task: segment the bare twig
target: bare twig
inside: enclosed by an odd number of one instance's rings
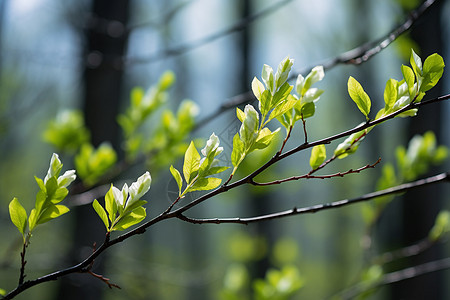
[[[339,172],[331,174],[323,175],[311,175],[311,171],[310,173],[298,176],[293,176],[288,178],[277,180],[276,180],[269,182],[260,183],[253,180],[251,182],[252,185],[259,186],[277,185],[285,182],[294,181],[302,179],[328,179],[338,177],[343,177],[349,174],[354,174],[362,172],[362,171],[370,168],[374,168],[381,160],[381,158],[379,158],[375,163],[364,166],[357,169],[349,169],[348,171],[344,172]]]
[[[158,53],[145,57],[138,58],[138,57],[133,58],[133,57],[126,59],[125,63],[130,64],[135,64],[150,63],[173,56],[177,56],[214,41],[236,32],[241,31],[248,27],[252,23],[273,13],[294,0],[283,0],[275,3],[257,13],[253,14],[242,19],[230,26],[209,36],[200,39],[196,41],[165,49]]]
[[[110,289],[115,288],[121,289],[121,287],[116,284],[111,283],[109,278],[107,278],[99,274],[97,274],[89,270],[87,273],[100,280],[106,284],[107,284]]]
[[[433,261],[407,268],[397,271],[385,274],[378,280],[372,283],[366,283],[364,282],[357,284],[338,294],[340,299],[353,299],[357,296],[363,293],[374,289],[382,286],[394,283],[413,278],[430,273],[443,270],[450,268],[450,257],[449,257]]]

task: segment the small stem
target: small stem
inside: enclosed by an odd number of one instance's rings
[[[280,155],[282,152],[282,151],[284,148],[288,139],[289,139],[293,128],[293,125],[291,125],[288,130],[287,133],[286,138],[285,138],[279,151],[278,152]]]
[[[19,285],[22,285],[24,282],[25,276],[26,278],[25,271],[25,266],[27,262],[25,259],[26,251],[26,249],[28,245],[27,241],[25,240],[23,244],[22,252],[20,253],[21,259],[21,264],[19,281]]]
[[[304,134],[305,139],[304,143],[307,144],[308,142],[308,137],[306,127],[306,121],[303,117],[303,113],[301,117],[302,121]]]

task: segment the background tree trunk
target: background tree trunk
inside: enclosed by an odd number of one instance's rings
[[[126,28],[129,17],[130,4],[128,0],[119,1],[93,0],[91,7],[91,11],[83,32],[85,39],[84,49],[82,53],[83,71],[83,85],[84,91],[83,108],[86,125],[91,132],[91,142],[96,148],[102,141],[109,141],[116,150],[120,149],[119,136],[119,127],[116,120],[118,114],[122,88],[124,68],[122,63],[127,44]],[[100,244],[104,237],[104,228],[99,225],[94,211],[90,205],[73,208],[74,223],[73,242],[71,253],[71,259],[76,263],[91,253],[94,242]],[[104,283],[85,274],[77,276],[69,276],[61,280],[60,290],[57,299],[81,299],[85,300],[101,298],[101,290],[105,287]],[[101,273],[103,264],[100,260],[94,267],[94,272]]]

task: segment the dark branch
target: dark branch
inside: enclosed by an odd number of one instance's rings
[[[205,224],[209,223],[216,224],[231,223],[246,224],[281,218],[289,216],[304,214],[315,213],[320,211],[332,209],[370,200],[379,197],[403,192],[420,187],[441,182],[450,182],[450,173],[443,173],[428,178],[415,181],[379,191],[366,194],[356,198],[343,200],[301,208],[295,208],[270,214],[244,218],[223,218],[201,219],[196,219],[187,217],[179,213],[177,217],[185,221],[196,224]]]
[[[319,63],[313,66],[304,69],[296,74],[290,76],[290,79],[297,77],[300,74],[304,74],[310,71],[316,65],[323,65],[324,69],[327,70],[331,69],[341,64],[353,64],[358,65],[365,62],[383,50],[400,36],[411,28],[420,18],[437,0],[427,0],[417,9],[409,13],[409,15],[404,22],[397,26],[384,36],[377,40],[366,43],[348,51],[338,55],[335,57],[326,61],[321,64]],[[198,122],[196,126],[201,126],[215,118],[219,115],[237,106],[246,104],[256,100],[252,92],[248,91],[239,95],[234,96],[224,103],[216,110],[208,116]]]
[[[363,293],[377,288],[386,285],[417,277],[426,274],[433,272],[444,270],[450,268],[450,257],[448,257],[443,259],[437,260],[407,268],[397,271],[385,274],[381,278],[375,282],[371,284],[365,283],[360,283],[340,293],[339,294],[339,299],[353,299],[357,296]]]
[[[222,30],[211,35],[189,43],[181,45],[166,49],[158,53],[156,53],[147,57],[135,58],[128,58],[125,63],[130,64],[135,64],[150,63],[170,57],[180,55],[199,47],[212,42],[218,39],[222,38],[235,32],[241,31],[248,27],[252,23],[273,13],[287,4],[294,0],[282,0],[264,9],[259,12],[242,19],[237,22],[229,27]]]

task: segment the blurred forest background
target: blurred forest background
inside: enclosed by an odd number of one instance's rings
[[[32,208],[37,188],[33,176],[43,177],[55,148],[42,139],[50,120],[67,109],[81,110],[95,147],[108,140],[122,159],[122,134],[115,118],[129,106],[131,89],[138,86],[148,89],[167,69],[174,72],[176,79],[165,107],[175,110],[183,99],[193,99],[200,108],[197,118],[200,123],[190,137],[206,139],[214,131],[225,148],[222,158],[228,165],[233,136],[240,126],[233,108],[217,114],[223,104],[249,91],[252,78],[260,76],[263,63],[275,67],[287,55],[295,59],[293,70],[306,74],[312,68],[345,51],[382,37],[408,17],[408,12],[421,4],[420,0],[318,0],[314,1],[222,0],[91,0],[69,1],[41,0],[0,0],[0,272],[0,288],[11,290],[17,283],[21,240],[9,218],[7,206],[13,197],[18,197],[27,209]],[[236,299],[226,290],[242,284],[241,300],[251,294],[252,280],[265,277],[267,269],[293,265],[301,276],[294,299],[324,299],[338,293],[359,281],[361,268],[369,256],[413,244],[426,237],[440,209],[449,208],[450,187],[438,185],[404,194],[391,203],[370,234],[370,250],[362,250],[368,242],[360,205],[341,209],[247,225],[194,225],[174,220],[158,224],[146,232],[112,248],[96,262],[95,270],[123,288],[110,290],[103,282],[85,274],[74,275],[30,289],[16,299]],[[412,136],[434,130],[439,144],[450,145],[449,102],[422,107],[416,118],[394,120],[376,128],[362,144],[357,153],[330,166],[327,173],[357,168],[382,158],[381,165],[364,173],[326,181],[303,181],[262,189],[242,187],[214,198],[198,207],[190,214],[201,217],[249,216],[355,197],[375,190],[382,164],[395,161],[395,147],[407,144]],[[363,120],[347,94],[347,80],[350,75],[359,80],[378,109],[382,107],[384,85],[389,78],[401,79],[400,65],[408,63],[411,46],[423,58],[436,52],[450,63],[450,1],[437,1],[407,34],[361,66],[339,65],[325,72],[325,78],[319,85],[325,92],[318,103],[316,114],[308,123],[308,139],[317,140],[353,127]],[[103,241],[104,228],[90,205],[83,205],[74,197],[67,200],[72,212],[36,231],[28,251],[27,280],[75,264],[91,252],[93,243]],[[449,299],[449,273],[447,269],[383,287],[373,294],[374,299]],[[164,210],[173,198],[176,186],[166,166],[154,171],[149,163],[141,163],[123,173],[114,182],[116,186],[132,182],[147,169],[152,173],[153,181],[146,206],[149,218]],[[388,272],[449,256],[449,245],[439,244],[419,255],[384,267]],[[300,154],[271,168],[270,178],[280,178],[308,171],[309,152]],[[446,69],[440,84],[426,95],[425,100],[445,94],[450,90],[450,78]],[[298,127],[287,148],[303,142],[303,133]],[[253,168],[265,158],[256,155],[247,159],[246,171]],[[73,168],[72,155],[59,152],[65,169]],[[448,162],[429,172],[433,175],[449,169]],[[160,118],[157,114],[148,126],[149,133]],[[179,168],[181,160],[170,162]]]

